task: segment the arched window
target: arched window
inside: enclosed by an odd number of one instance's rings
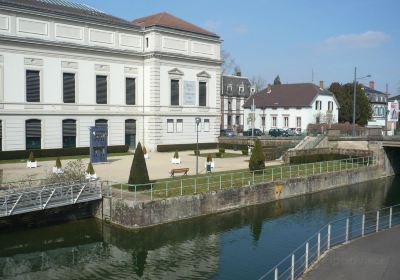
[[[125,121],[125,145],[128,145],[130,149],[135,149],[136,147],[136,120],[132,119],[128,119],[126,120]]]
[[[41,149],[41,120],[35,119],[28,119],[30,120],[26,120],[25,126],[26,144],[26,150],[37,149]]]
[[[62,121],[62,130],[63,144],[63,148],[67,148],[76,147],[76,120],[71,119],[67,119]]]

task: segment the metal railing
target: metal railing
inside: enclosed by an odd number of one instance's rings
[[[242,187],[249,186],[261,183],[265,183],[294,178],[303,177],[326,173],[336,172],[344,170],[361,168],[378,164],[376,156],[369,156],[365,157],[361,157],[304,164],[292,165],[284,165],[272,167],[268,167],[264,170],[235,172],[184,178],[173,180],[158,181],[153,183],[133,185],[121,183],[113,183],[113,197],[120,198],[126,198],[134,201],[138,201],[142,202],[157,199],[175,196],[190,195],[205,192],[215,191],[235,187]]]
[[[313,266],[317,262],[321,259],[322,255],[336,246],[347,243],[351,240],[376,232],[386,229],[390,229],[394,225],[400,224],[400,204],[356,215],[334,221],[324,226],[315,234],[274,267],[258,279],[271,279],[275,280],[286,279],[294,280],[299,278]]]
[[[107,191],[107,188],[104,188],[104,182],[98,181],[83,181],[85,182],[80,182],[65,184],[60,183],[47,185],[43,185],[39,187],[17,188],[13,189],[3,190],[0,195],[0,217],[8,216],[56,207],[68,205],[100,199],[103,193],[103,190]]]

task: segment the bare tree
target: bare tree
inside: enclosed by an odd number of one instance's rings
[[[252,86],[255,87],[256,91],[257,92],[263,89],[267,86],[267,82],[266,81],[261,75],[256,75],[258,76],[253,76],[250,80]]]
[[[221,52],[221,58],[223,62],[222,65],[222,74],[224,74],[233,73],[237,65],[234,59],[230,53],[222,49]]]

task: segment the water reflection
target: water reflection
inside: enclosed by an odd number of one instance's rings
[[[334,190],[242,209],[210,216],[145,229],[138,231],[126,230],[92,219],[82,220],[65,224],[0,234],[0,275],[6,279],[191,279],[243,279],[256,278],[295,248],[328,221],[354,213],[400,202],[400,182],[398,177],[386,179],[342,188]]]

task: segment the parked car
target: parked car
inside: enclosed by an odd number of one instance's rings
[[[229,137],[233,137],[235,136],[235,132],[229,129],[223,129],[221,130],[220,131],[220,135],[222,136]]]
[[[289,135],[294,136],[300,136],[301,134],[301,129],[299,128],[290,128],[288,129]]]
[[[243,131],[243,136],[253,136],[253,129],[248,129],[247,131]],[[256,129],[255,127],[254,132],[254,136],[262,136],[263,134],[261,130],[260,129]]]
[[[283,129],[275,128],[273,128],[269,130],[269,135],[275,137],[288,137],[289,135],[288,131]]]

